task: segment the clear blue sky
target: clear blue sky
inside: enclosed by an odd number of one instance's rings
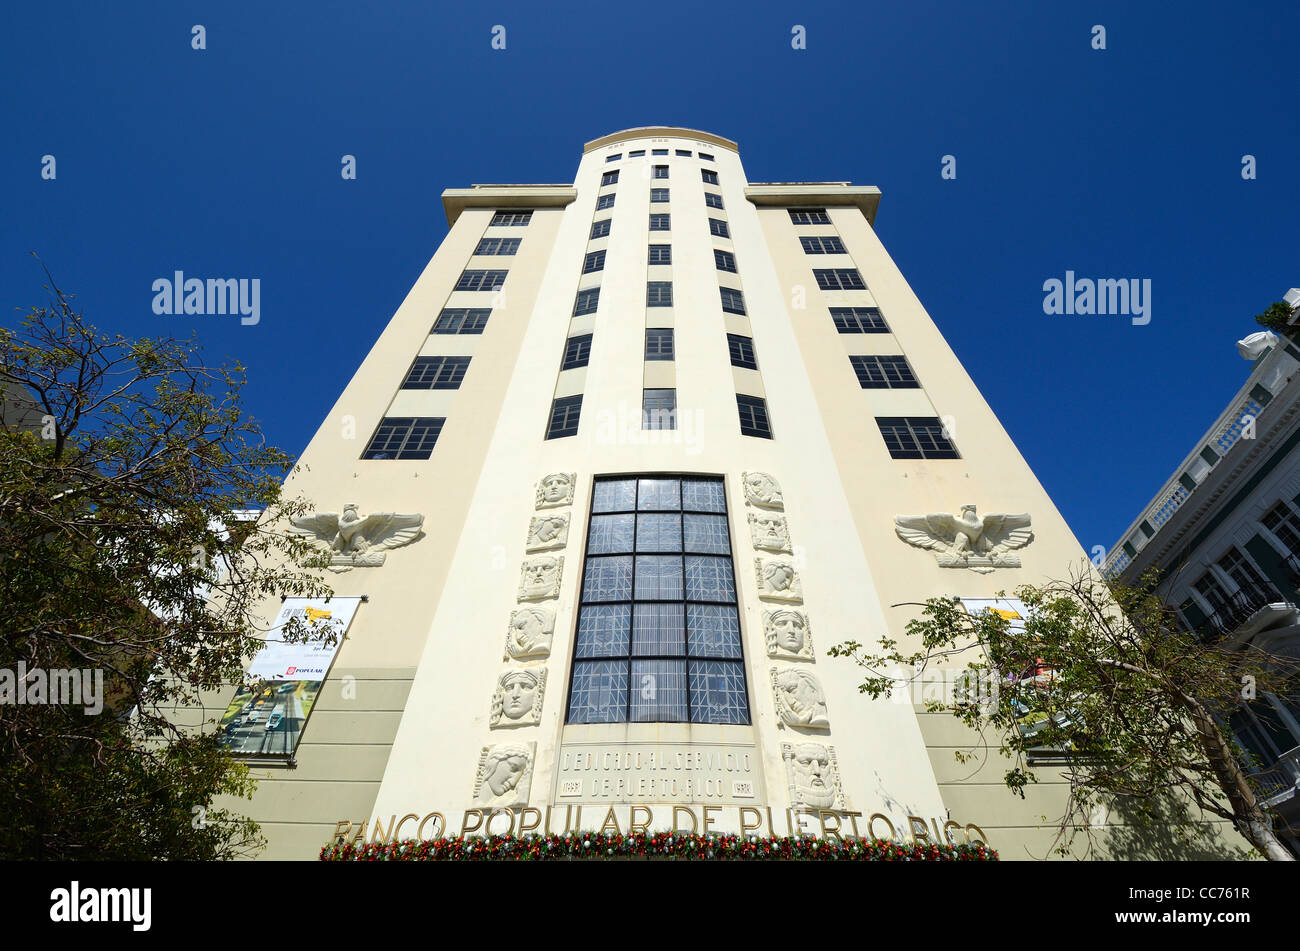
[[[98,327],[127,335],[199,334],[211,358],[237,358],[249,368],[247,403],[275,444],[299,453],[446,233],[440,190],[478,182],[571,182],[583,141],[626,127],[665,123],[710,130],[739,141],[750,180],[849,180],[883,189],[877,232],[1085,547],[1111,545],[1226,404],[1248,372],[1232,343],[1255,328],[1251,316],[1300,281],[1298,10],[1294,3],[1043,2],[818,4],[578,3],[69,2],[7,4],[0,18],[0,274],[5,316],[42,300],[35,249]],[[151,282],[179,268],[191,276],[261,278],[261,321],[154,315]],[[1042,283],[1070,269],[1083,276],[1152,280],[1152,322],[1140,328],[1123,317],[1045,317]],[[358,180],[340,179],[340,155],[357,155]],[[943,154],[957,157],[957,180],[939,177]],[[507,50],[490,49],[492,25],[506,26]],[[792,25],[807,27],[807,50],[791,50]],[[1242,155],[1257,156],[1258,179],[1242,180]],[[206,26],[207,50],[191,49],[191,25]],[[1091,49],[1093,24],[1106,26],[1106,51]],[[56,156],[57,179],[41,180],[43,155]]]

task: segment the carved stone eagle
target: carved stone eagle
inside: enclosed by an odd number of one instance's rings
[[[977,516],[975,505],[963,505],[960,515],[936,514],[912,516],[896,516],[894,520],[898,537],[913,546],[934,551],[940,566],[971,569],[986,574],[996,567],[1020,567],[1020,556],[1010,553],[1032,542],[1031,519],[1028,514],[1010,514],[1000,513]]]
[[[346,503],[342,514],[325,512],[291,518],[288,532],[306,538],[331,552],[329,570],[341,573],[355,567],[374,567],[384,564],[386,550],[403,546],[413,541],[420,535],[424,516],[419,514],[402,514],[383,512],[362,516],[356,503]]]

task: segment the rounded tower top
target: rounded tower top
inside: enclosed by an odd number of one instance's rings
[[[704,131],[680,127],[657,126],[631,128],[615,132],[588,142],[584,144],[584,153],[625,140],[632,139],[673,136],[705,141],[717,146],[738,152],[738,145],[735,141]]]

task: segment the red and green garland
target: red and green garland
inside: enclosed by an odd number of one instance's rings
[[[511,836],[505,835],[460,837],[357,845],[338,842],[321,848],[321,861],[523,861],[628,858],[729,861],[760,860],[868,861],[997,861],[996,851],[984,845],[904,845],[888,840],[818,838],[813,836],[760,837],[729,834],[700,835],[661,832],[652,834],[638,833],[628,835],[595,833]]]

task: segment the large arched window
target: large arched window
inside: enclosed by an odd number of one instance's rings
[[[567,723],[669,722],[746,724],[750,722],[724,487],[719,477],[684,476],[680,477],[609,477],[595,481],[580,599]]]

